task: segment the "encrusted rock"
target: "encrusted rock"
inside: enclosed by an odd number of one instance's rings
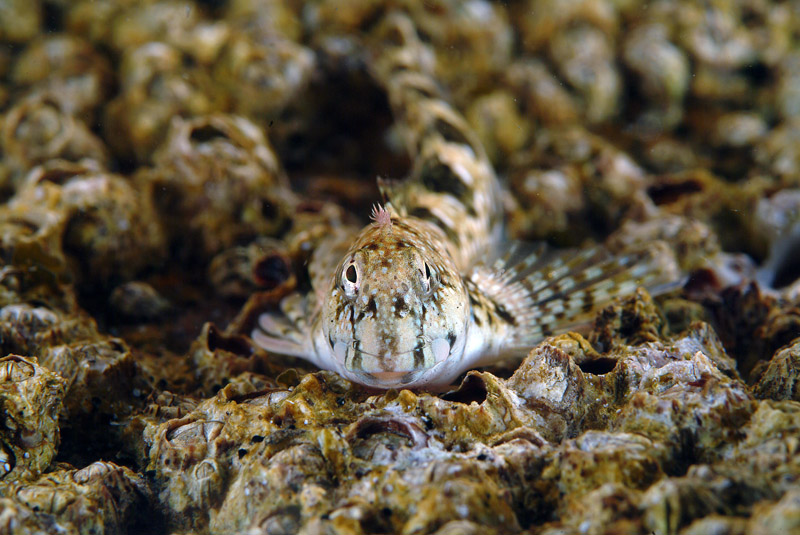
[[[13,81],[21,87],[33,87],[57,96],[67,111],[82,118],[86,124],[93,125],[95,112],[109,94],[112,75],[111,65],[107,58],[96,51],[90,43],[78,37],[67,34],[55,34],[33,41],[18,58],[11,73]]]
[[[641,26],[632,31],[625,41],[623,55],[626,65],[639,76],[642,91],[647,94],[651,101],[659,104],[650,111],[652,117],[646,118],[653,128],[669,129],[682,119],[683,99],[688,89],[690,73],[688,60],[683,52],[670,41],[667,28],[660,24]]]
[[[800,405],[797,390],[800,320],[797,252],[800,248],[800,57],[795,46],[800,29],[792,2],[577,0],[460,1],[450,0],[224,0],[0,0],[0,360],[0,532],[333,534],[762,534],[798,532],[800,473]],[[369,390],[297,358],[256,349],[249,336],[265,309],[277,307],[315,313],[304,292],[328,284],[330,258],[342,256],[375,203],[397,200],[385,185],[408,174],[415,150],[427,155],[448,143],[490,158],[500,176],[508,237],[574,248],[600,242],[614,254],[645,249],[676,283],[649,294],[643,289],[580,318],[575,332],[552,336],[488,368],[467,371],[447,392]],[[424,97],[448,99],[465,119]],[[390,127],[391,115],[405,117],[406,127]]]
[[[36,360],[13,355],[0,358],[0,405],[3,411],[0,439],[0,482],[25,480],[39,476],[51,463],[58,450],[60,439],[58,420],[64,397],[66,382],[58,375],[39,365]]]
[[[266,238],[262,238],[245,247],[237,247],[223,251],[212,259],[209,265],[208,278],[219,294],[226,297],[247,298],[253,293],[259,290],[278,294],[282,297],[294,289],[297,280],[292,272],[292,264],[285,246],[282,242]]]
[[[800,491],[795,489],[789,491],[776,503],[769,504],[763,503],[758,505],[754,508],[753,515],[749,524],[749,533],[756,535],[766,535],[772,533],[792,533],[800,529]]]
[[[147,179],[151,185],[155,202],[167,222],[167,229],[174,241],[181,241],[190,250],[196,246],[202,255],[212,255],[227,247],[258,236],[277,234],[286,227],[288,215],[293,211],[296,201],[287,187],[287,183],[276,157],[260,129],[253,123],[241,117],[224,115],[214,115],[191,120],[173,119],[165,142],[154,157],[156,167]]]
[[[42,7],[40,2],[31,2],[23,0],[3,0],[0,11],[0,39],[14,43],[24,42],[34,38],[39,31],[42,20]]]
[[[106,533],[113,534],[134,532],[144,525],[152,525],[155,518],[151,512],[143,513],[149,505],[150,494],[143,477],[126,468],[108,462],[98,461],[78,470],[70,468],[61,468],[41,476],[37,479],[24,482],[0,483],[0,508],[0,529],[26,534],[49,532],[56,526],[61,530],[78,534]]]
[[[0,212],[0,218],[11,220],[39,215],[35,232],[41,236],[39,248],[59,247],[50,253],[57,258],[65,256],[72,262],[72,275],[83,283],[87,277],[101,282],[116,278],[128,279],[147,266],[156,263],[164,248],[164,238],[150,199],[123,177],[106,171],[91,162],[72,164],[66,162],[52,161],[47,165],[36,167],[27,175],[18,192]],[[46,243],[50,236],[61,243]]]
[[[182,68],[182,53],[167,43],[153,41],[131,50],[126,50],[121,65],[120,82],[123,90],[105,107],[104,131],[107,143],[118,157],[134,158],[141,162],[148,162],[155,150],[164,140],[173,117],[200,115],[217,111],[220,107],[218,102],[223,96],[212,92],[212,81],[208,72],[199,66],[189,72]]]
[[[74,115],[74,106],[67,101],[61,93],[50,90],[31,93],[27,98],[22,99],[3,115],[0,127],[0,147],[3,151],[6,164],[16,173],[23,175],[33,166],[55,158],[59,158],[75,162],[88,158],[103,163],[107,162],[108,154],[103,142],[93,133],[87,125]]]
[[[768,366],[764,369],[753,388],[755,396],[761,399],[788,400],[800,401],[800,338],[792,344],[778,351],[769,362]]]

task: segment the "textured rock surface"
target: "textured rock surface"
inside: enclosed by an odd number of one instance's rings
[[[471,1],[93,0],[0,0],[0,482],[0,531],[12,533],[473,534],[800,534],[800,230],[800,58],[796,9],[788,2],[551,0]],[[259,314],[295,289],[308,287],[311,252],[330,234],[345,236],[363,223],[379,195],[374,176],[401,178],[410,167],[388,110],[393,88],[384,93],[370,76],[370,49],[394,38],[380,19],[391,9],[405,10],[419,31],[419,55],[404,59],[434,74],[440,86],[419,89],[445,93],[468,120],[502,178],[510,238],[570,247],[603,241],[613,252],[660,239],[670,244],[687,275],[684,285],[654,300],[643,290],[598,312],[584,330],[545,339],[522,358],[468,373],[448,393],[367,390],[296,359],[265,353],[247,338]]]

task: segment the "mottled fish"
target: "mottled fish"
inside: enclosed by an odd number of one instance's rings
[[[591,312],[614,298],[632,293],[639,285],[655,290],[677,279],[675,268],[661,261],[663,248],[615,256],[598,247],[571,253],[549,254],[542,247],[533,249],[509,245],[499,247],[503,233],[498,181],[482,145],[461,115],[442,98],[431,76],[430,57],[407,17],[391,15],[383,31],[392,34],[391,43],[384,43],[372,70],[389,95],[399,131],[414,162],[409,178],[401,182],[379,181],[387,205],[374,208],[371,222],[353,238],[348,252],[332,261],[325,258],[341,244],[321,244],[312,263],[313,292],[288,296],[281,304],[281,312],[264,313],[252,335],[253,341],[269,351],[301,357],[356,382],[376,388],[443,388],[465,371],[526,350],[545,337],[585,323]]]

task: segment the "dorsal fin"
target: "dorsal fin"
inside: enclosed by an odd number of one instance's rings
[[[384,204],[388,204],[395,199],[402,196],[403,182],[402,180],[394,179],[378,176],[376,179],[379,190]]]

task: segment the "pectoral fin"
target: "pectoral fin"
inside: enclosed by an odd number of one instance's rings
[[[591,321],[596,311],[614,299],[631,294],[640,286],[656,295],[678,286],[682,279],[672,252],[664,243],[656,242],[638,250],[620,255],[611,254],[601,246],[582,250],[551,253],[542,245],[526,253],[523,246],[513,246],[491,266],[478,266],[470,273],[467,285],[472,306],[472,329],[473,346],[483,345],[484,351],[481,357],[474,359],[478,366],[519,349],[529,348],[546,336],[566,332]]]

